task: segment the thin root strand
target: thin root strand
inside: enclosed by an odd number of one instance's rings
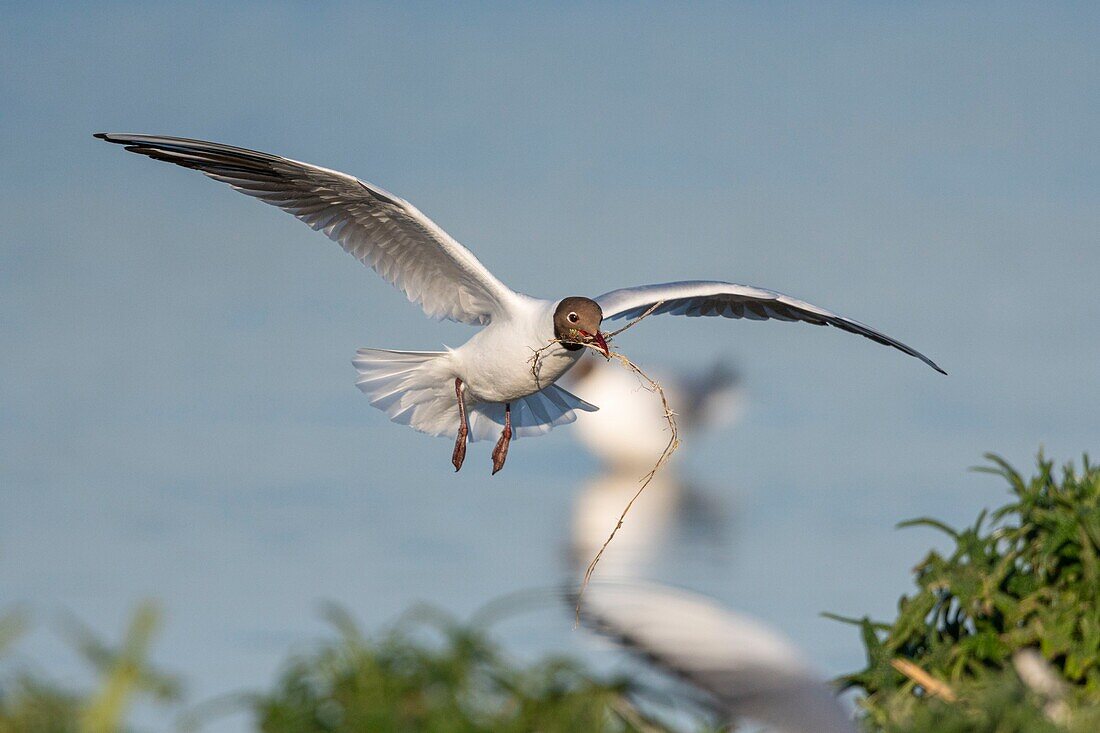
[[[624,523],[626,517],[633,505],[652,481],[656,474],[669,460],[680,444],[676,416],[661,385],[623,354],[613,351],[607,356],[609,361],[613,358],[638,377],[646,389],[657,394],[660,399],[664,417],[668,424],[670,436],[667,444],[651,470],[640,479],[641,485],[624,508],[610,534],[586,568],[578,595],[575,610],[574,629],[579,625],[582,598],[597,565],[606,549]],[[541,353],[561,340],[554,339],[533,353],[531,360],[533,374],[538,385]],[[628,329],[655,311],[662,303],[658,302],[620,329],[606,336],[607,341]],[[604,356],[594,344],[583,344]]]

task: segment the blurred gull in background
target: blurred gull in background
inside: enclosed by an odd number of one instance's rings
[[[685,682],[701,704],[731,726],[747,719],[782,733],[854,733],[855,728],[823,676],[811,667],[805,654],[777,632],[753,618],[735,612],[695,593],[641,580],[652,571],[652,560],[667,549],[678,525],[715,534],[724,528],[720,508],[679,476],[675,464],[658,471],[601,560],[603,576],[625,582],[601,582],[591,585],[578,609],[584,625],[642,656],[643,660]],[[583,399],[600,395],[601,410],[579,416],[576,431],[587,449],[601,460],[604,470],[583,487],[574,505],[572,562],[582,568],[602,546],[621,511],[639,487],[639,481],[668,442],[668,428],[659,399],[646,390],[635,375],[601,360],[585,360],[571,373],[570,389]],[[737,421],[744,401],[736,371],[722,361],[703,373],[658,379],[677,415],[678,429],[689,434],[728,427]]]
[[[673,674],[703,694],[703,703],[729,725],[748,719],[783,733],[855,733],[856,729],[831,688],[809,664],[804,653],[779,634],[757,620],[732,611],[707,598],[686,591],[657,584],[632,583],[626,584],[595,583],[590,587],[581,606],[581,623],[644,657],[645,661]]]
[[[570,374],[570,389],[581,398],[599,405],[600,411],[579,415],[575,430],[586,448],[613,470],[649,470],[669,440],[668,428],[659,399],[649,392],[639,379],[616,364],[590,359],[582,361]],[[682,433],[727,427],[739,419],[741,404],[737,372],[725,362],[717,361],[706,371],[695,374],[683,373],[663,375],[658,370],[654,375],[663,388],[676,415],[678,428]]]
[[[569,389],[584,400],[599,399],[600,411],[579,414],[575,431],[585,447],[602,461],[603,470],[583,484],[574,504],[570,553],[573,564],[583,568],[604,543],[617,518],[639,487],[639,482],[661,454],[669,439],[668,427],[659,398],[648,390],[635,375],[613,363],[587,358],[569,374]],[[689,529],[693,535],[712,542],[723,536],[723,511],[713,498],[680,477],[675,460],[657,472],[601,559],[601,572],[608,578],[637,577],[678,529]],[[727,362],[717,361],[707,370],[694,374],[656,375],[675,413],[681,436],[700,432],[728,427],[739,419],[743,402],[737,373]]]

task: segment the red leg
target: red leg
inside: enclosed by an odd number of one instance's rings
[[[507,455],[512,433],[510,414],[510,403],[506,403],[505,410],[505,425],[501,435],[492,454],[493,464],[493,469],[492,474],[495,474],[503,468]]]
[[[465,458],[468,433],[469,429],[466,408],[464,400],[464,390],[461,378],[455,378],[455,390],[459,408],[460,423],[452,458],[452,462],[455,467],[456,473],[462,466]]]

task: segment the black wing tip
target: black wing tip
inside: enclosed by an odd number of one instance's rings
[[[935,362],[922,354],[918,352],[913,352],[914,357],[915,356],[925,363],[937,372],[946,376],[949,374]]]
[[[110,143],[124,145],[130,145],[135,144],[136,138],[145,137],[150,137],[145,135],[138,135],[130,133],[98,132],[92,134],[93,137]]]
[[[903,352],[918,359],[940,374],[947,376],[947,372],[931,359],[921,353],[914,350],[909,347],[899,346],[895,343],[889,344]]]
[[[103,140],[111,143],[125,145],[142,145],[194,143],[212,144],[205,141],[169,136],[153,135],[142,133],[97,132],[92,134],[94,138]]]

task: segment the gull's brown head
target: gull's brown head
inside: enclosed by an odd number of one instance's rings
[[[604,337],[600,330],[603,314],[599,304],[588,298],[576,296],[566,298],[559,302],[554,315],[554,336],[561,341],[567,350],[578,350],[586,344],[596,345],[605,356],[610,357],[610,352]]]

